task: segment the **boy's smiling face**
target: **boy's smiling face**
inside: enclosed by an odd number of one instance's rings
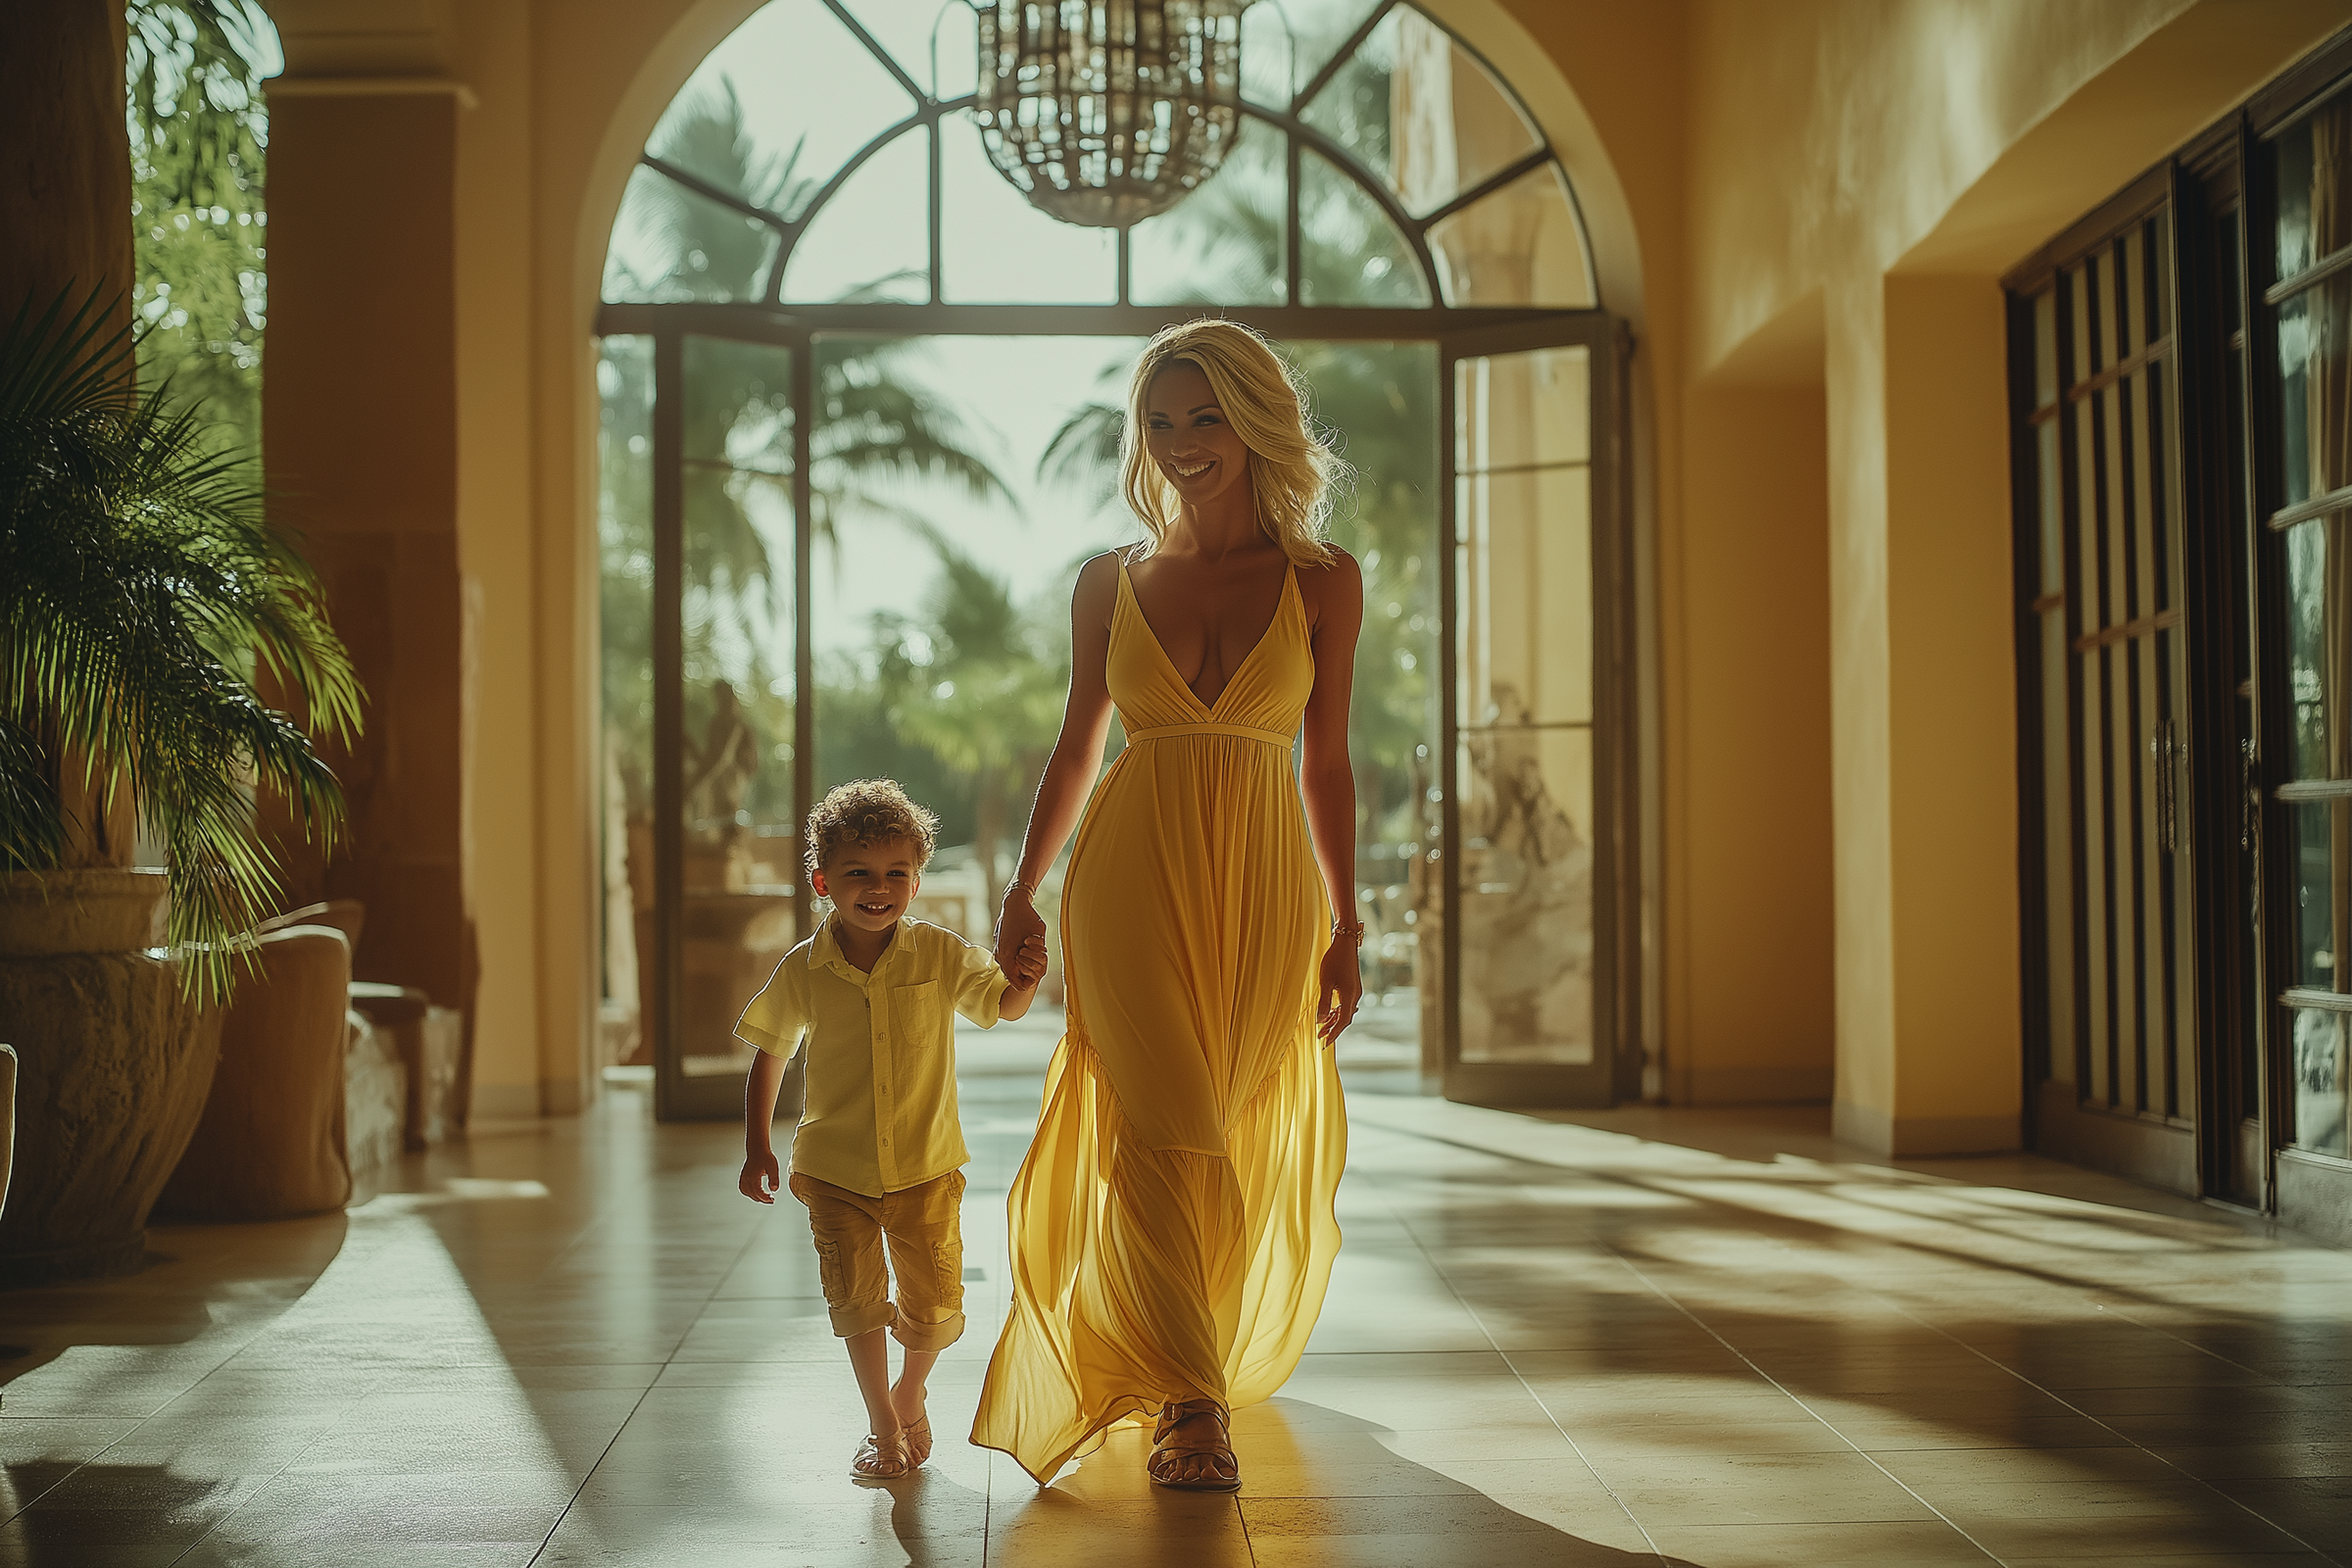
[[[858,930],[875,933],[884,932],[900,920],[921,885],[916,846],[906,839],[894,839],[867,845],[845,845],[831,853],[812,878],[813,891],[831,900],[838,917]]]

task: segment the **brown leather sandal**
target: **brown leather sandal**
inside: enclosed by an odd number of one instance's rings
[[[906,1434],[904,1430],[887,1438],[869,1434],[865,1437],[853,1463],[853,1476],[866,1480],[886,1480],[903,1478],[912,1473],[917,1463],[910,1453]]]
[[[1231,1446],[1229,1415],[1224,1405],[1212,1399],[1166,1402],[1155,1426],[1154,1446],[1146,1470],[1152,1483],[1171,1490],[1232,1492],[1240,1488],[1238,1462]],[[1169,1441],[1187,1424],[1204,1416],[1216,1422],[1218,1441],[1211,1446],[1180,1446]],[[1185,1464],[1188,1460],[1203,1461],[1197,1470]]]
[[[934,1439],[928,1416],[903,1426],[902,1431],[906,1441],[909,1454],[913,1465],[918,1467],[929,1459],[934,1446]]]

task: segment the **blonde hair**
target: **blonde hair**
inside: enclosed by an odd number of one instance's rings
[[[863,848],[903,839],[912,845],[918,869],[927,864],[936,846],[938,817],[911,800],[895,780],[866,779],[843,784],[829,791],[811,810],[807,823],[804,857],[807,870],[813,875],[836,852],[849,845]]]
[[[1132,372],[1121,448],[1121,491],[1150,536],[1139,555],[1150,556],[1163,544],[1179,517],[1176,493],[1148,454],[1145,436],[1149,388],[1160,371],[1178,364],[1192,364],[1203,372],[1224,415],[1250,454],[1250,476],[1259,524],[1294,564],[1322,564],[1335,553],[1326,532],[1332,486],[1348,474],[1348,466],[1308,425],[1306,385],[1259,333],[1239,323],[1207,318],[1162,329],[1146,346]]]

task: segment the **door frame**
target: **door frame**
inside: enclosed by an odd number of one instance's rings
[[[2325,266],[2285,278],[2278,275],[2273,230],[2278,203],[2267,145],[2318,108],[2352,92],[2352,29],[2346,29],[2253,96],[2232,120],[2241,137],[2242,225],[2239,311],[2246,348],[2247,394],[2242,405],[2248,498],[2247,515],[2255,581],[2248,599],[2257,634],[2254,681],[2266,733],[2286,737],[2294,734],[2293,685],[2286,663],[2285,536],[2278,524],[2329,498],[2341,503],[2341,492],[2288,509],[2276,447],[2263,437],[2283,430],[2278,311]],[[2298,800],[2342,797],[2345,780],[2295,781],[2288,758],[2291,742],[2266,747],[2255,776],[2264,848],[2263,958],[2270,976],[2260,1000],[2267,1047],[2262,1063],[2269,1209],[2282,1221],[2342,1244],[2352,1243],[2352,1158],[2299,1147],[2292,1142],[2295,1102],[2293,1002],[2332,1002],[2329,1011],[2352,1011],[2341,994],[2300,991],[2298,938],[2281,903],[2298,884],[2297,850],[2282,818]]]
[[[2049,1093],[2042,934],[2038,642],[2021,620],[2019,642],[2021,881],[2028,1146],[2237,1206],[2259,1209],[2336,1240],[2352,1240],[2352,1160],[2292,1147],[2289,980],[2298,971],[2292,925],[2278,903],[2296,885],[2291,837],[2282,827],[2294,712],[2279,628],[2285,625],[2276,456],[2258,439],[2279,428],[2278,344],[2269,295],[2278,282],[2268,228],[2276,207],[2264,143],[2322,102],[2352,88],[2352,29],[2345,28],[2010,271],[2012,432],[2025,433],[2033,403],[2031,295],[2053,271],[2154,202],[2170,209],[2186,671],[2183,711],[2191,743],[2185,781],[2195,970],[2193,1121],[2186,1150],[2161,1149],[2172,1130],[2090,1111]],[[2031,600],[2031,539],[2038,504],[2024,444],[2012,457],[2020,607]],[[2214,235],[2233,201],[2235,256],[2225,256]]]
[[[2140,175],[2001,278],[2007,301],[2018,755],[2023,1119],[2028,1148],[2189,1194],[2204,1190],[2200,1140],[2217,1004],[2213,946],[2230,914],[2214,908],[2216,879],[2204,874],[2202,803],[2211,796],[2209,722],[2229,697],[2210,692],[2212,618],[2202,612],[2209,572],[2200,545],[2209,533],[2190,451],[2187,361],[2197,328],[2183,313],[2182,229],[2175,165],[2170,160]],[[2190,949],[2175,961],[2187,967],[2190,1003],[2177,1023],[2176,1049],[2192,1053],[2186,1079],[2194,1099],[2181,1118],[2090,1102],[2086,1090],[2089,960],[2084,928],[2089,894],[2081,854],[2088,829],[2082,796],[2086,736],[2077,682],[2067,679],[2068,820],[2078,855],[2071,873],[2076,1056],[2071,1080],[2052,1073],[2045,807],[2044,680],[2040,619],[2041,498],[2036,420],[2034,299],[2082,264],[2159,215],[2164,215],[2172,387],[2162,412],[2180,544],[2181,578],[2174,594],[2180,616],[2182,689],[2178,701],[2188,760],[2176,776],[2183,797],[2175,808],[2180,836],[2178,899],[2186,903]],[[2082,507],[2078,452],[2061,434],[2057,484],[2068,584],[2078,591]],[[2062,307],[2058,318],[2060,378],[2054,418],[2064,421],[2077,385],[2067,383],[2069,314]],[[2081,628],[2071,613],[2066,625],[2070,648]],[[2117,1064],[2120,1070],[2145,1071],[2144,1059]]]
[[[862,304],[797,307],[683,302],[602,305],[594,326],[597,336],[638,335],[652,341],[655,383],[652,414],[654,952],[641,968],[641,1016],[653,1035],[655,1115],[662,1120],[718,1120],[740,1115],[740,1088],[734,1077],[694,1077],[683,1071],[684,889],[682,624],[684,340],[690,336],[762,343],[790,351],[793,420],[795,821],[814,805],[815,713],[811,632],[809,448],[816,346],[823,337],[1020,336],[1148,337],[1163,327],[1211,316],[1249,325],[1277,340],[1429,342],[1439,349],[1438,397],[1440,614],[1444,866],[1460,864],[1451,774],[1454,760],[1454,371],[1461,359],[1582,344],[1592,350],[1594,696],[1594,1064],[1576,1068],[1458,1063],[1458,926],[1448,886],[1441,965],[1446,1097],[1480,1104],[1605,1105],[1641,1096],[1642,1072],[1638,701],[1629,383],[1633,340],[1624,321],[1605,311],[1487,307],[1195,307]],[[812,929],[807,889],[795,900],[796,939]]]
[[[1643,1063],[1641,1010],[1639,762],[1631,490],[1626,417],[1632,339],[1625,323],[1596,312],[1571,318],[1449,330],[1439,338],[1440,540],[1442,807],[1441,861],[1445,877],[1442,974],[1443,1092],[1448,1100],[1483,1105],[1603,1107],[1641,1097]],[[1579,346],[1590,353],[1593,790],[1593,1056],[1587,1064],[1465,1063],[1461,1058],[1461,872],[1458,554],[1457,370],[1467,360]]]

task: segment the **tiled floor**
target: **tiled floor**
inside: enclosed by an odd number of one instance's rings
[[[1237,1416],[1240,1497],[1158,1494],[1142,1483],[1143,1434],[1123,1431],[1048,1491],[961,1441],[1002,1299],[1003,1189],[1026,1138],[1049,1036],[1034,1027],[965,1041],[973,1327],[934,1385],[940,1452],[914,1480],[866,1486],[846,1472],[862,1421],[844,1360],[828,1336],[798,1208],[760,1211],[732,1193],[740,1137],[731,1126],[655,1128],[638,1095],[620,1091],[587,1119],[489,1134],[410,1163],[399,1187],[342,1216],[264,1226],[157,1230],[158,1265],[135,1279],[0,1297],[0,1565],[1591,1565],[1664,1559],[1700,1565],[2352,1564],[2352,1256],[2068,1167],[2021,1157],[1888,1165],[1829,1145],[1818,1112],[1624,1112],[1538,1120],[1398,1094],[1410,1078],[1368,1038],[1352,1070],[1354,1142],[1341,1207],[1347,1242],[1310,1355],[1279,1398]]]

